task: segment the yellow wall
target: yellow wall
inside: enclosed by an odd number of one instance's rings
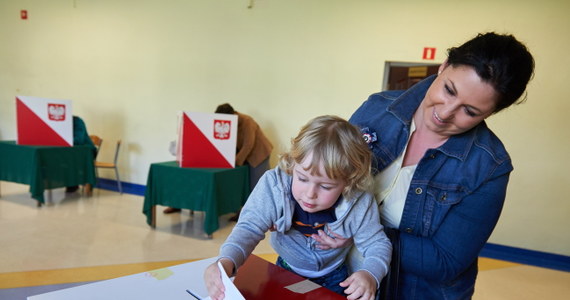
[[[272,160],[274,166],[278,153],[288,147],[290,139],[308,119],[321,114],[336,114],[346,118],[372,93],[381,90],[385,61],[421,62],[422,47],[437,47],[436,63],[443,62],[447,47],[455,46],[483,31],[510,32],[526,43],[536,58],[536,75],[528,90],[528,102],[489,118],[490,125],[503,140],[512,155],[515,166],[503,215],[491,239],[492,243],[570,255],[569,215],[570,206],[565,189],[570,183],[568,173],[570,93],[565,85],[569,82],[570,1],[492,0],[471,1],[377,0],[255,0],[253,9],[246,8],[251,0],[0,0],[0,139],[15,139],[15,94],[73,100],[74,113],[83,117],[91,133],[103,136],[107,147],[100,157],[111,159],[111,141],[122,137],[125,147],[120,159],[122,179],[143,185],[151,162],[171,160],[167,143],[175,138],[177,112],[181,110],[212,112],[219,103],[230,101],[238,111],[254,116],[276,146]],[[28,9],[29,20],[19,20],[20,9]],[[103,177],[113,178],[112,174],[102,173]]]

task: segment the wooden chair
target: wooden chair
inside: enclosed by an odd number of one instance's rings
[[[118,140],[116,146],[115,154],[113,162],[103,162],[99,161],[95,161],[96,172],[98,168],[114,169],[115,171],[116,178],[119,192],[122,194],[122,186],[119,175],[118,166],[117,164],[118,160],[119,152],[121,144],[121,140]],[[97,177],[99,177],[98,175],[97,173]]]
[[[89,136],[95,146],[97,151],[96,155],[98,154],[102,145],[103,139],[96,135],[91,135]],[[97,157],[93,158],[96,159],[96,158]]]
[[[89,135],[89,137],[94,145],[96,149],[95,155],[94,156],[94,160],[96,160],[96,158],[100,150],[102,145],[103,139],[96,135]],[[92,188],[91,184],[85,184],[83,188],[83,193],[88,196],[91,196],[93,187]]]

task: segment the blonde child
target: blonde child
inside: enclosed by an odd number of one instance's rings
[[[370,190],[371,180],[371,154],[358,129],[343,119],[335,116],[320,116],[309,121],[292,141],[291,150],[280,157],[279,166],[266,172],[260,180],[244,206],[238,222],[220,250],[219,260],[230,277],[242,265],[268,230],[274,228],[271,234],[271,245],[279,255],[277,265],[283,267],[351,299],[374,299],[380,281],[387,274],[392,249],[380,223],[378,209]],[[365,255],[362,268],[349,275],[345,262],[350,247],[331,249],[320,249],[315,239],[319,234],[353,239],[355,246]],[[219,270],[215,263],[206,268],[204,277],[208,291],[213,300],[224,299],[224,290]]]

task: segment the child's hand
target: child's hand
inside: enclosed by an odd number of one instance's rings
[[[353,243],[351,238],[346,238],[333,232],[329,228],[329,232],[335,237],[330,237],[322,230],[318,230],[318,234],[312,234],[311,236],[317,243],[316,247],[322,250],[326,250],[334,248],[341,248],[349,246]]]
[[[340,287],[347,287],[343,292],[348,295],[346,299],[352,300],[356,299],[363,300],[374,300],[376,291],[376,281],[372,275],[366,271],[361,270],[354,273],[350,276],[344,281],[340,283]]]
[[[225,289],[222,281],[221,276],[220,270],[216,262],[206,268],[204,275],[204,281],[209,295],[212,300],[223,300],[225,296]],[[229,276],[233,269],[233,263],[231,260],[223,258],[219,260]]]

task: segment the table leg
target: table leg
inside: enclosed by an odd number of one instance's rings
[[[152,228],[156,228],[156,205],[153,205],[151,209],[151,226]]]
[[[88,183],[84,185],[84,192],[85,196],[90,197],[92,196],[92,185]]]

